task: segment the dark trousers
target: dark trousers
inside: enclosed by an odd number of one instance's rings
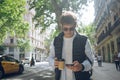
[[[98,60],[98,66],[101,67],[102,67],[102,61],[100,60]]]
[[[120,62],[119,61],[115,61],[116,69],[116,70],[120,70]]]

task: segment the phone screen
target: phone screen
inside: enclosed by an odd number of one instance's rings
[[[66,64],[66,66],[73,66],[75,64]]]

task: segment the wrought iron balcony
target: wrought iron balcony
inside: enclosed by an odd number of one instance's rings
[[[105,32],[107,33],[102,34],[98,37],[98,41],[97,44],[98,44],[102,41],[108,36],[110,35],[110,31]]]
[[[107,10],[104,12],[103,11],[103,15],[102,15],[96,28],[96,32],[98,30],[100,26],[105,20],[105,19],[107,16],[108,15]]]
[[[113,11],[117,8],[118,3],[120,3],[120,0],[111,0],[108,5],[109,9]]]
[[[120,18],[117,18],[117,19],[111,27],[110,29],[110,33],[112,33],[115,29],[116,28],[117,28],[119,24],[120,26]]]
[[[97,44],[98,44],[102,41],[107,37],[111,35],[110,34],[118,27],[119,24],[120,26],[120,18],[118,18],[110,28],[106,33],[102,34],[98,37],[98,40]]]

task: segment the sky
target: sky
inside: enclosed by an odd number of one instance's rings
[[[92,21],[93,23],[94,17],[94,2],[92,2],[87,5],[89,6],[86,6],[85,10],[82,11],[83,15],[82,14],[81,20],[84,25],[87,25],[91,23]]]

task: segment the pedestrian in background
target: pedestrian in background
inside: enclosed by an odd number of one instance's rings
[[[119,71],[120,69],[120,49],[118,54],[119,64]]]
[[[102,57],[100,53],[99,53],[97,57],[98,65],[100,67],[102,67]]]
[[[120,64],[119,61],[118,54],[119,53],[115,52],[113,58],[116,66],[116,70],[120,70],[120,66],[119,68]]]
[[[30,66],[34,66],[35,64],[34,58],[33,57],[33,53],[32,56],[30,63]]]

